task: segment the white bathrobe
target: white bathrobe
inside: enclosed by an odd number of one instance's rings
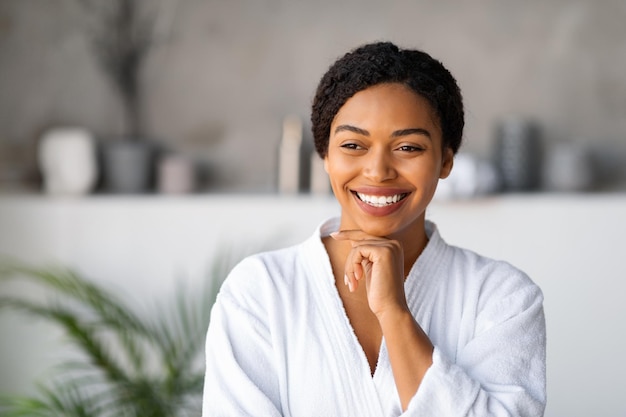
[[[427,222],[429,242],[404,283],[409,308],[435,347],[433,362],[406,411],[402,412],[384,340],[373,377],[364,353],[352,329],[335,286],[331,265],[321,238],[338,229],[340,219],[333,219],[321,225],[313,236],[299,245],[249,257],[238,264],[224,282],[213,309],[207,336],[203,417],[224,416],[364,417],[403,416],[441,417],[452,416],[542,416],[545,405],[545,324],[542,292],[524,273],[504,262],[492,260],[445,243],[434,224]]]

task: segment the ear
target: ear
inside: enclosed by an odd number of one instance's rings
[[[446,147],[443,153],[442,158],[442,165],[439,177],[440,179],[444,179],[448,177],[453,167],[454,155],[452,148]]]
[[[328,175],[328,155],[326,155],[323,159],[324,165],[324,169]]]

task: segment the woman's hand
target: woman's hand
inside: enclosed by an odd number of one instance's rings
[[[369,235],[359,230],[348,230],[330,234],[335,240],[350,241],[352,248],[347,257],[345,267],[345,279],[352,292],[365,282],[369,307],[376,316],[381,326],[403,411],[406,410],[411,399],[415,394],[427,370],[432,364],[433,346],[428,337],[413,317],[407,305],[404,289],[405,274],[404,269],[404,253],[401,243],[395,240]]]
[[[379,318],[388,311],[407,310],[406,300],[404,290],[404,258],[402,244],[395,240],[370,235],[360,230],[346,230],[330,234],[335,240],[351,241],[352,249],[347,257],[344,270],[345,276],[345,282],[353,293],[364,280],[366,288],[368,303],[371,310]]]

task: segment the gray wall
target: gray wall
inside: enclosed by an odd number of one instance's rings
[[[333,60],[347,50],[366,41],[389,39],[403,46],[423,48],[444,62],[457,78],[463,90],[467,107],[466,151],[490,156],[495,121],[508,114],[520,114],[541,122],[546,140],[552,143],[565,140],[581,140],[610,156],[622,151],[626,138],[626,3],[622,0],[552,0],[451,2],[436,0],[379,2],[370,0],[311,1],[265,0],[155,0],[145,4],[159,5],[157,32],[160,42],[151,50],[144,73],[144,123],[150,136],[208,163],[212,173],[211,189],[242,191],[273,191],[276,183],[276,156],[283,118],[293,112],[308,122],[308,108],[318,79]],[[0,0],[0,143],[5,151],[22,147],[25,161],[43,130],[54,125],[83,125],[105,140],[121,132],[121,112],[117,97],[93,59],[81,9],[77,7],[78,0]]]

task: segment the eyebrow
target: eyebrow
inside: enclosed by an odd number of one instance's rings
[[[400,137],[406,136],[414,134],[421,135],[431,139],[432,137],[431,133],[427,130],[422,128],[410,128],[394,131],[391,136],[395,138]],[[370,134],[367,130],[350,125],[338,125],[335,130],[335,134],[344,131],[348,131],[359,134],[365,136],[370,136]]]
[[[414,134],[425,136],[430,139],[432,138],[431,134],[428,130],[421,128],[408,128],[410,129],[406,129],[395,131],[392,133],[392,137],[399,137],[406,136]]]
[[[335,134],[336,134],[342,131],[348,131],[359,134],[365,136],[370,136],[370,133],[366,130],[350,125],[338,125],[335,130]]]

